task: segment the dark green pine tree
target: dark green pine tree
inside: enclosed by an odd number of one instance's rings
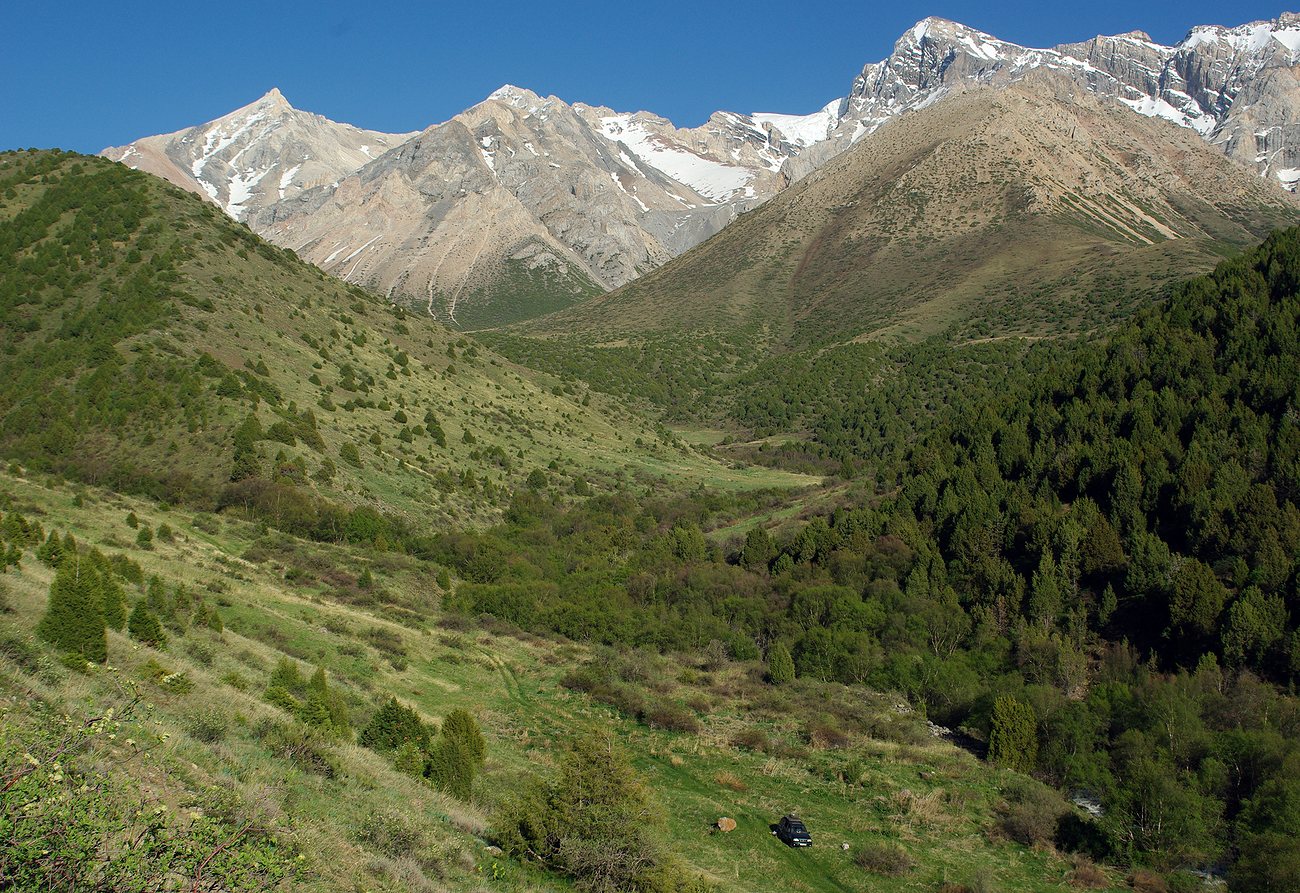
[[[166,644],[166,636],[159,620],[149,608],[145,601],[141,600],[136,605],[131,614],[127,625],[129,633],[136,640],[155,648],[163,648]]]
[[[486,742],[478,724],[471,714],[463,709],[456,709],[449,713],[442,723],[441,735],[444,739],[461,743],[472,760],[475,771],[481,768],[486,760]]]
[[[58,567],[62,560],[64,552],[62,540],[55,531],[51,531],[46,541],[37,551],[37,558],[50,567]]]
[[[777,552],[776,546],[767,530],[761,527],[755,527],[747,534],[740,558],[741,565],[752,571],[765,571]]]
[[[100,586],[103,618],[107,627],[119,631],[123,629],[127,621],[126,596],[122,587],[109,573],[105,572],[100,574]]]
[[[62,563],[50,588],[48,610],[36,629],[39,636],[64,651],[80,654],[88,661],[103,663],[107,658],[106,630],[99,576],[88,562],[68,560]]]
[[[795,676],[795,669],[792,657],[787,647],[782,642],[776,642],[770,649],[768,659],[768,678],[774,684],[784,684],[792,681]]]
[[[357,743],[375,750],[388,751],[397,749],[406,742],[414,742],[423,750],[428,749],[431,738],[430,729],[411,708],[401,705],[394,697],[390,697],[359,735]]]
[[[988,753],[989,761],[998,765],[1027,772],[1033,769],[1037,761],[1038,742],[1037,733],[1037,718],[1033,707],[1009,694],[995,699]]]
[[[440,736],[430,751],[425,766],[425,777],[440,790],[462,800],[469,800],[472,794],[472,789],[475,772],[475,760],[463,741]]]

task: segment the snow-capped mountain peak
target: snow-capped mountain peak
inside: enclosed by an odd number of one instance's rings
[[[1004,84],[1037,71],[1051,71],[1073,81],[1086,91],[1117,101],[1138,113],[1193,129],[1233,157],[1292,189],[1300,179],[1300,95],[1290,70],[1300,59],[1300,15],[1285,12],[1276,19],[1229,28],[1215,25],[1197,26],[1176,46],[1156,44],[1145,31],[1133,31],[1050,48],[1022,47],[951,20],[935,17],[924,18],[900,36],[888,58],[864,67],[830,125],[823,129],[822,113],[801,117],[762,115],[756,117],[781,130],[805,157],[790,163],[791,174],[801,175],[906,111],[921,108],[958,89]]]

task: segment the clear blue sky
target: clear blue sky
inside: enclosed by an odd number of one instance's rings
[[[0,57],[0,148],[57,146],[86,152],[213,119],[279,86],[295,107],[368,128],[397,132],[421,129],[458,113],[506,81],[574,101],[658,112],[680,125],[697,125],[716,109],[805,113],[846,92],[862,65],[883,58],[904,29],[929,14],[950,18],[1021,44],[1041,46],[1141,28],[1163,43],[1176,42],[1195,23],[1233,24],[1275,17],[1283,8],[1251,0],[1214,3],[1081,0],[1061,10],[1026,0],[1000,3],[907,0],[891,3],[848,3],[825,0],[701,0],[668,3],[582,2],[357,2],[237,2],[206,4],[69,0],[60,4],[10,3],[3,16],[6,35]]]

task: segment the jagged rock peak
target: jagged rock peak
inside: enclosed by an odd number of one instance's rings
[[[269,91],[256,101],[255,105],[270,107],[284,110],[288,110],[293,108],[289,102],[278,87],[272,87]]]

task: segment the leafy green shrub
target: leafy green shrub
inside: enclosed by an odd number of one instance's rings
[[[496,843],[515,858],[536,864],[573,879],[580,888],[597,891],[682,891],[699,888],[699,882],[663,851],[656,839],[662,820],[645,785],[622,752],[607,741],[585,738],[577,740],[562,762],[558,777],[549,780],[537,779],[518,793],[495,818],[492,835]]]
[[[425,771],[426,756],[416,742],[408,740],[399,746],[393,757],[394,768],[401,773],[415,777],[421,777]]]
[[[195,515],[191,522],[192,526],[197,530],[210,535],[216,535],[220,533],[221,529],[221,522],[217,516],[209,513],[203,513]]]
[[[251,688],[252,684],[250,680],[237,671],[230,671],[222,675],[221,682],[241,692],[246,692]]]
[[[430,847],[424,829],[416,825],[409,815],[400,811],[384,809],[372,812],[358,830],[357,839],[370,849],[392,857],[415,856],[423,854]]]
[[[37,676],[48,682],[57,681],[58,674],[54,664],[44,650],[31,638],[20,634],[16,631],[0,627],[0,657],[8,660],[25,672]]]
[[[178,671],[167,674],[158,680],[159,686],[174,694],[186,694],[194,690],[195,684],[186,672]]]
[[[108,717],[83,727],[52,717],[43,729],[4,730],[0,738],[0,777],[6,780],[0,823],[6,844],[0,848],[0,878],[6,890],[176,890],[179,877],[186,888],[244,893],[277,889],[297,878],[293,848],[260,828],[234,826],[202,800],[184,823],[142,799],[137,784],[113,772],[103,736],[122,727]]]

